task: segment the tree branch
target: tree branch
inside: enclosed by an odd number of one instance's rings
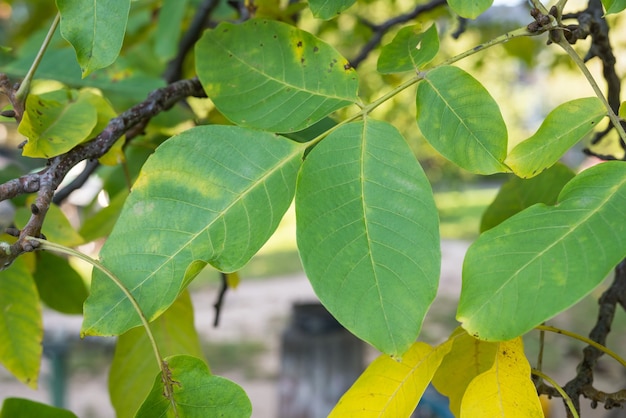
[[[417,5],[411,12],[397,16],[386,21],[381,24],[377,24],[365,23],[372,28],[373,34],[369,41],[362,47],[360,52],[354,59],[350,61],[351,66],[355,68],[379,45],[385,33],[389,31],[393,26],[404,23],[414,19],[421,14],[432,10],[439,6],[446,5],[446,0],[431,0],[429,3]]]
[[[18,240],[13,245],[0,247],[0,270],[6,268],[23,252],[31,251],[39,244],[35,241],[30,240],[26,237],[40,237],[42,225],[52,200],[55,191],[70,169],[80,162],[87,159],[96,159],[104,155],[120,137],[137,125],[146,123],[154,116],[173,107],[177,102],[189,96],[200,97],[207,97],[199,81],[195,78],[176,82],[150,93],[146,100],[129,109],[110,121],[105,129],[96,137],[87,143],[81,144],[64,154],[51,158],[45,168],[37,173],[29,174],[0,185],[0,201],[12,198],[24,194],[38,192],[35,203],[31,207],[32,215],[25,227],[20,231]]]

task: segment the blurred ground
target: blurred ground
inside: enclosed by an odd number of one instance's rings
[[[280,371],[280,338],[287,325],[293,303],[316,301],[313,291],[303,273],[275,278],[244,280],[237,289],[227,294],[219,328],[213,328],[214,313],[213,306],[217,292],[216,284],[205,286],[193,292],[197,328],[206,346],[205,351],[214,373],[230,378],[243,387],[252,401],[254,418],[275,418],[277,413],[278,395],[276,384]],[[112,342],[100,339],[96,345],[92,340],[80,342],[82,354],[70,354],[69,383],[66,406],[76,412],[80,418],[101,418],[115,416],[108,399],[107,386],[108,367],[112,353]],[[454,318],[454,307],[460,291],[460,270],[468,242],[456,240],[444,240],[442,244],[443,261],[439,293],[425,321],[420,339],[432,343],[441,342],[456,325]],[[560,369],[545,371],[563,383],[572,377],[581,347],[558,336],[547,335],[546,340],[554,349],[546,354],[545,363],[555,362]],[[4,369],[0,369],[0,399],[16,396],[51,403],[51,386],[52,364],[47,358],[43,363],[39,390],[33,391],[16,382]],[[45,316],[46,331],[63,340],[76,340],[82,317],[74,317],[47,312]],[[594,320],[594,300],[577,307],[581,319],[561,316],[550,323],[587,332],[588,328],[578,327]],[[625,386],[624,375],[616,363],[604,358],[601,366],[607,386],[600,389],[615,390]],[[609,342],[622,348],[624,326],[615,330],[617,339]],[[586,406],[585,418],[608,416],[603,410],[592,411]],[[529,358],[533,359],[537,337],[535,334],[527,344]],[[560,403],[556,400],[553,417],[562,417]],[[371,360],[378,354],[371,350],[366,355]],[[623,324],[626,318],[621,314],[616,320]],[[85,349],[89,353],[85,359]]]

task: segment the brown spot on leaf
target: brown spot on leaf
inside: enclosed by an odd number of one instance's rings
[[[301,48],[303,45],[302,41],[298,41],[297,45],[296,43],[297,47]]]
[[[319,49],[316,45],[313,49],[313,52],[316,53],[320,50]]]

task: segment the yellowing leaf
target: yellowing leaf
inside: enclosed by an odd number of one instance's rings
[[[488,370],[493,365],[499,343],[486,342],[476,339],[459,327],[451,336],[453,343],[451,350],[445,357],[434,376],[432,383],[439,392],[449,398],[449,409],[456,417],[460,417],[461,401],[468,386],[475,377]]]
[[[449,341],[434,348],[425,343],[417,342],[404,354],[402,360],[397,360],[388,355],[384,354],[377,358],[365,371],[348,391],[343,396],[328,417],[333,418],[356,416],[360,418],[367,417],[408,417],[415,409],[422,395],[440,364],[443,358],[450,350],[453,344]]]
[[[238,286],[241,280],[238,272],[234,272],[230,273],[225,273],[226,275],[226,280],[228,288],[232,289],[236,289]]]
[[[519,337],[510,341],[498,343],[499,346],[495,360],[491,368],[474,379],[467,388],[461,404],[461,418],[471,418],[476,417],[487,418],[496,417],[519,418],[544,418],[540,401],[530,377],[530,366],[524,354],[522,341]]]

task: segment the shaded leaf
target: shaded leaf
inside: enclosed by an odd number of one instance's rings
[[[480,374],[490,369],[494,362],[499,344],[474,339],[462,329],[456,329],[449,338],[453,343],[450,351],[443,359],[434,376],[432,382],[437,391],[449,398],[449,409],[458,418],[460,417],[461,401],[468,386],[473,379]]]
[[[29,139],[23,150],[23,156],[33,157],[48,158],[67,152],[75,146],[87,139],[97,122],[97,110],[90,105],[90,91],[84,91],[78,92],[65,89],[41,94],[30,94],[26,101],[26,111],[17,131]]]
[[[309,0],[309,6],[314,16],[317,18],[326,20],[327,19],[331,19],[335,17],[345,10],[352,6],[356,0]]]
[[[93,71],[107,66],[113,63],[121,50],[130,8],[130,0],[96,0],[87,2],[80,0],[56,0],[61,18],[61,34],[73,47],[84,78]]]
[[[489,174],[510,171],[503,163],[507,152],[507,129],[497,104],[481,83],[459,68],[451,66],[443,66],[429,71],[417,88],[417,120],[419,128],[427,141],[439,152],[454,163],[465,169],[478,174]]]
[[[140,406],[151,390],[153,378],[160,370],[144,328],[138,327],[119,336],[109,375],[109,390],[112,404],[115,409],[117,418],[134,417]],[[151,323],[150,327],[160,351],[161,355],[166,357],[176,354],[185,354],[201,358],[203,357],[198,336],[194,324],[193,309],[189,295],[185,290],[165,313]]]
[[[457,318],[471,335],[487,340],[506,340],[519,336],[574,304],[596,287],[626,254],[626,226],[623,221],[626,204],[626,166],[621,162],[607,162],[588,169],[566,184],[558,198],[558,205],[551,207],[538,204],[524,210],[484,233],[469,247],[463,266],[463,283]]]
[[[133,294],[147,317],[152,320],[170,306],[184,287],[199,271],[198,267],[208,263],[221,271],[232,272],[244,266],[272,234],[292,201],[297,173],[305,146],[271,134],[232,126],[211,125],[192,128],[170,139],[160,146],[144,165],[112,233],[100,253],[102,263],[116,275]],[[136,313],[122,292],[102,273],[94,271],[91,293],[85,304],[85,318],[82,331],[84,335],[118,334],[140,324]]]
[[[154,47],[155,53],[164,63],[175,56],[178,50],[181,31],[181,27],[185,13],[186,8],[188,4],[188,0],[164,0],[159,12],[155,36],[155,45]]]
[[[78,418],[75,414],[68,410],[57,408],[41,403],[26,399],[18,398],[6,398],[3,403],[0,413],[0,418],[31,418],[35,417],[56,418]]]
[[[401,360],[393,358],[385,354],[378,357],[365,371],[339,401],[329,416],[338,418],[345,417],[407,417],[412,414],[443,358],[450,350],[453,342],[449,341],[434,348],[425,343],[417,342],[402,356]]]
[[[432,25],[425,31],[421,32],[422,24],[402,28],[391,42],[383,47],[380,54],[377,65],[377,70],[383,74],[417,70],[430,62],[436,55],[439,49],[439,40],[436,25]]]
[[[462,17],[471,19],[475,19],[477,17],[489,8],[492,4],[494,0],[448,0],[448,4],[451,9]]]
[[[473,379],[467,388],[461,404],[461,416],[489,418],[503,417],[512,418],[543,418],[544,414],[534,385],[530,377],[531,368],[524,354],[521,337],[511,341],[498,343],[497,353],[491,368]]]
[[[596,97],[592,97],[573,100],[562,104],[550,112],[536,133],[514,147],[504,161],[513,171],[517,175],[524,178],[533,177],[557,162],[560,157],[575,144],[591,131],[606,114],[606,109],[600,100]]]
[[[497,225],[517,213],[537,203],[543,203],[547,205],[553,205],[557,202],[557,198],[564,185],[574,177],[575,173],[565,165],[558,163],[531,179],[522,179],[515,176],[510,178],[507,182],[503,184],[495,199],[485,211],[482,217],[480,231],[483,232]]]
[[[103,208],[93,216],[85,220],[82,225],[79,234],[83,237],[85,242],[90,242],[109,235],[115,224],[123,207],[125,201],[128,196],[128,192],[120,192],[110,201],[108,206]]]
[[[43,326],[40,305],[36,287],[32,277],[26,266],[26,262],[21,256],[8,268],[0,272],[0,361],[10,373],[34,390],[37,386],[42,350]]]
[[[296,199],[297,242],[305,271],[322,303],[347,329],[385,353],[398,356],[409,348],[419,333],[424,316],[436,294],[440,265],[438,218],[430,186],[421,168],[400,133],[388,123],[368,120],[342,126],[315,147],[308,156],[299,175]]]
[[[602,0],[607,15],[609,14],[618,13],[626,9],[626,0]]]
[[[286,24],[275,21],[253,19],[241,24],[221,23],[216,29],[206,32],[196,45],[196,65],[198,76],[207,94],[222,114],[238,125],[276,132],[295,132],[312,125],[334,111],[356,102],[358,82],[356,72],[342,56],[330,46],[309,33]]]
[[[37,260],[36,269],[33,275],[41,300],[49,307],[59,312],[70,314],[82,314],[82,310],[83,304],[88,294],[87,288],[81,276],[71,267],[66,259],[54,255],[46,252],[36,252]]]
[[[70,247],[76,246],[82,244],[84,240],[74,229],[65,215],[57,205],[50,205],[46,214],[42,230],[47,239],[56,243]],[[15,218],[16,225],[20,230],[26,225],[32,214],[31,209],[22,207],[17,210]],[[31,196],[26,202],[28,206],[35,202],[35,197]]]
[[[241,387],[229,380],[219,376],[211,375],[205,363],[201,360],[190,356],[181,355],[166,358],[173,382],[177,382],[173,386],[173,396],[178,414],[187,418],[223,417],[230,418],[242,418],[251,417],[252,407],[246,394]],[[163,396],[164,388],[160,372],[154,380],[154,384],[150,393],[136,415],[137,418],[148,418],[168,416],[174,412],[170,400]]]

